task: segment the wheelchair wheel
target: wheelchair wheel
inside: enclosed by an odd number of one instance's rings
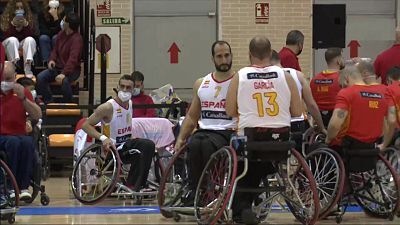
[[[110,194],[118,181],[121,169],[120,159],[118,153],[115,149],[110,150],[107,154],[104,154],[102,150],[102,146],[98,144],[93,144],[84,151],[77,161],[72,173],[71,186],[72,191],[77,200],[84,204],[95,204],[101,201]]]
[[[184,146],[173,155],[171,160],[163,171],[163,175],[161,178],[160,186],[158,194],[158,204],[160,209],[160,213],[167,218],[171,218],[175,216],[172,210],[168,210],[169,207],[178,207],[182,204],[181,200],[187,188],[187,179],[186,168],[179,168],[179,164],[186,164],[181,162],[185,160],[186,147]]]
[[[348,177],[354,198],[363,209],[365,213],[374,217],[383,218],[393,218],[393,217],[399,208],[400,204],[400,182],[395,170],[385,158],[380,154],[375,169],[366,172],[350,173]]]
[[[237,158],[236,153],[231,147],[224,147],[212,154],[203,171],[198,184],[196,191],[194,206],[195,208],[195,216],[199,224],[216,224],[225,210],[231,196],[237,172]]]
[[[397,172],[397,174],[400,174],[400,150],[399,150],[396,148],[392,147],[388,147],[388,148],[384,150],[384,155],[385,157]]]
[[[19,197],[18,197],[20,193],[16,180],[12,172],[5,162],[4,161],[0,159],[0,178],[4,181],[0,183],[0,193],[2,196],[3,194],[6,199],[8,203],[8,207],[14,208],[18,208],[19,206]],[[11,199],[10,195],[10,191],[14,191],[16,197]]]
[[[310,169],[300,153],[293,149],[291,151],[291,156],[288,158],[286,166],[281,164],[278,172],[280,176],[277,178],[286,189],[282,194],[286,202],[288,207],[294,216],[303,224],[315,224],[319,216],[320,206],[318,193],[316,183],[312,173]]]
[[[331,211],[333,207],[335,207],[341,196],[343,191],[345,179],[345,169],[344,164],[339,155],[334,151],[328,148],[320,148],[308,154],[305,159],[313,175],[317,185],[317,189],[319,197],[320,207],[320,214],[319,218],[323,218],[327,216]]]

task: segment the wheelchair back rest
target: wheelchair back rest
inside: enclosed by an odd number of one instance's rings
[[[273,162],[286,160],[287,159],[289,155],[289,151],[293,148],[294,144],[293,142],[289,141],[277,142],[279,141],[250,141],[246,143],[246,149],[248,152],[250,158],[254,160],[268,161]]]
[[[346,161],[345,159],[347,165],[346,166],[350,172],[363,172],[371,170],[376,168],[377,161],[378,159],[379,151],[378,149],[374,149],[368,148],[370,149],[345,149],[346,154],[347,156]]]
[[[379,149],[376,148],[374,143],[364,143],[349,137],[346,137],[343,142],[343,152],[347,170],[350,172],[363,172],[371,170],[376,168],[376,166],[379,154]]]

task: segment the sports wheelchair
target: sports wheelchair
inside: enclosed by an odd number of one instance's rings
[[[181,166],[185,162],[186,148],[180,149],[173,157],[165,172],[160,185],[158,201],[161,214],[168,218],[174,217],[177,222],[180,218],[180,214],[195,216],[199,224],[233,223],[233,218],[232,208],[234,192],[251,192],[260,196],[253,203],[253,210],[260,222],[266,219],[272,207],[272,202],[276,197],[281,196],[294,216],[303,224],[314,224],[318,218],[320,206],[316,183],[311,172],[301,154],[292,148],[293,143],[289,141],[278,142],[274,141],[255,141],[253,137],[262,135],[257,134],[257,128],[246,128],[243,136],[232,137],[230,146],[224,147],[212,154],[202,173],[196,190],[194,207],[182,207],[182,195],[187,187],[185,166]],[[243,188],[237,187],[237,182],[247,174],[249,162],[260,162],[272,164],[275,171],[270,171],[275,177],[277,182],[276,186],[270,186],[266,175],[258,188]],[[238,163],[243,163],[243,171],[239,174]]]
[[[305,156],[306,161],[313,173],[317,183],[320,200],[321,209],[319,217],[335,216],[336,222],[340,223],[344,214],[351,203],[352,196],[366,214],[375,217],[393,220],[394,216],[399,209],[400,205],[400,181],[396,171],[386,157],[377,150],[374,144],[370,144],[362,143],[349,137],[345,137],[341,149],[334,150],[321,143],[325,140],[325,136],[321,134],[313,134],[309,141],[309,149],[304,152],[308,155]]]
[[[101,144],[95,143],[89,146],[80,153],[75,163],[71,179],[71,188],[73,193],[77,200],[84,204],[95,204],[101,201],[109,195],[113,196],[126,198],[128,197],[135,198],[137,204],[141,204],[144,197],[155,197],[158,191],[159,183],[165,167],[172,156],[170,146],[174,139],[172,129],[173,125],[166,119],[160,118],[134,118],[132,121],[133,124],[134,136],[147,138],[153,141],[156,145],[156,152],[153,158],[152,164],[147,183],[153,191],[140,192],[133,190],[118,180],[127,178],[130,166],[129,164],[123,165],[117,148],[105,153],[102,148]],[[127,154],[141,154],[137,149],[130,149]],[[86,136],[82,136],[86,140]]]
[[[35,125],[33,128],[32,136],[35,144],[34,162],[32,174],[31,182],[30,186],[32,187],[31,199],[24,202],[28,203],[32,203],[40,193],[40,201],[42,205],[47,206],[50,202],[50,198],[45,192],[45,187],[41,182],[47,180],[49,176],[49,171],[48,148],[47,150],[48,142],[48,138],[46,135],[44,130],[39,126]]]
[[[13,174],[10,169],[5,162],[6,156],[5,152],[0,152],[0,198],[1,203],[0,210],[0,221],[7,220],[11,224],[15,223],[15,216],[18,211],[19,207],[19,199],[18,197],[20,192],[15,178]],[[10,197],[12,192],[14,193],[14,198]]]

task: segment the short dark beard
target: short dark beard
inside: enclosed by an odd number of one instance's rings
[[[218,66],[215,64],[215,67],[218,72],[227,72],[231,69],[232,63],[232,62],[229,64],[222,64]],[[223,66],[227,66],[226,69],[222,69],[221,67]]]

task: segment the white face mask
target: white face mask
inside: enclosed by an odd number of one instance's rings
[[[37,94],[36,90],[32,90],[31,93],[33,97],[33,99],[36,99],[37,95]]]
[[[15,15],[18,17],[23,17],[25,13],[24,9],[18,9],[15,11]]]
[[[134,88],[133,91],[132,95],[134,96],[138,96],[140,94],[141,90],[140,88]]]
[[[1,88],[2,92],[7,92],[14,88],[14,82],[1,81]]]
[[[132,94],[131,92],[119,91],[118,92],[118,98],[123,102],[129,101],[131,98]]]
[[[59,6],[59,1],[55,0],[51,0],[50,2],[49,0],[49,7],[52,8],[58,8]]]
[[[61,30],[65,29],[64,28],[64,20],[61,20],[60,25]]]

